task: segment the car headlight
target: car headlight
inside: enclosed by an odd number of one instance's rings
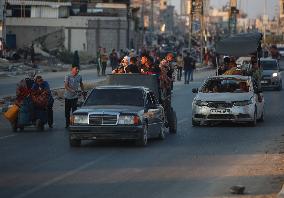
[[[274,73],[273,72],[272,77],[277,77],[278,75],[278,73]]]
[[[197,106],[208,106],[208,102],[199,100],[196,100],[195,103]]]
[[[88,119],[89,121],[88,116],[89,115],[75,115],[74,114],[73,119],[74,124],[88,124]]]
[[[250,100],[238,101],[233,102],[233,105],[236,106],[245,106],[249,105],[253,103],[253,96]]]
[[[138,116],[136,115],[120,115],[118,120],[118,124],[123,125],[138,125],[140,122],[140,120]]]

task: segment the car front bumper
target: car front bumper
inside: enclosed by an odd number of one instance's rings
[[[217,109],[205,106],[201,106],[193,105],[192,118],[194,121],[202,123],[217,121],[241,122],[249,122],[254,120],[254,105],[252,104],[250,105],[244,106],[240,106],[236,107],[234,106],[230,108],[221,109]]]
[[[281,80],[279,77],[272,78],[272,77],[270,78],[262,78],[261,81],[261,86],[264,88],[276,88],[280,86]]]
[[[90,140],[103,139],[107,139],[128,140],[135,140],[140,138],[142,134],[143,130],[143,127],[139,125],[140,126],[116,126],[118,125],[112,126],[95,126],[71,125],[69,130],[70,134],[70,139]]]

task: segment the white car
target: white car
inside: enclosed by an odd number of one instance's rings
[[[284,57],[284,46],[280,47],[278,47],[278,50],[281,56]]]
[[[220,75],[222,76],[209,77],[204,83],[201,88],[192,90],[193,93],[197,93],[192,103],[192,125],[197,126],[207,124],[214,122],[223,122],[225,121],[241,123],[244,122],[248,123],[252,126],[256,126],[257,120],[262,121],[264,120],[264,98],[260,90],[256,90],[253,85],[252,79],[250,76],[230,75]]]
[[[261,84],[263,88],[273,88],[279,91],[283,90],[282,89],[282,81],[281,70],[279,64],[280,63],[276,60],[271,58],[261,58],[260,61],[262,72]]]

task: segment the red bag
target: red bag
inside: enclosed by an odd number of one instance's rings
[[[32,95],[32,100],[35,106],[38,107],[43,108],[47,107],[48,103],[48,91],[46,90],[35,90],[37,91],[32,91],[31,97]]]

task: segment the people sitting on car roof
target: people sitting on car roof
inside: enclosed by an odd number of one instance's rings
[[[225,56],[223,60],[223,64],[219,67],[218,72],[219,75],[223,75],[229,68],[230,58],[227,56]]]
[[[137,61],[137,57],[131,57],[130,60],[130,64],[127,66],[126,71],[128,73],[140,73],[140,69],[138,67]]]
[[[143,54],[141,58],[141,73],[144,74],[153,74],[160,75],[160,69],[156,66],[153,64],[153,61],[151,57],[146,54]]]
[[[117,68],[112,71],[113,74],[119,74],[126,73],[126,69],[129,63],[129,58],[126,56],[124,56],[120,63],[120,64]]]
[[[281,57],[281,56],[276,45],[272,45],[270,48],[270,53],[272,58],[278,60],[279,61]]]

